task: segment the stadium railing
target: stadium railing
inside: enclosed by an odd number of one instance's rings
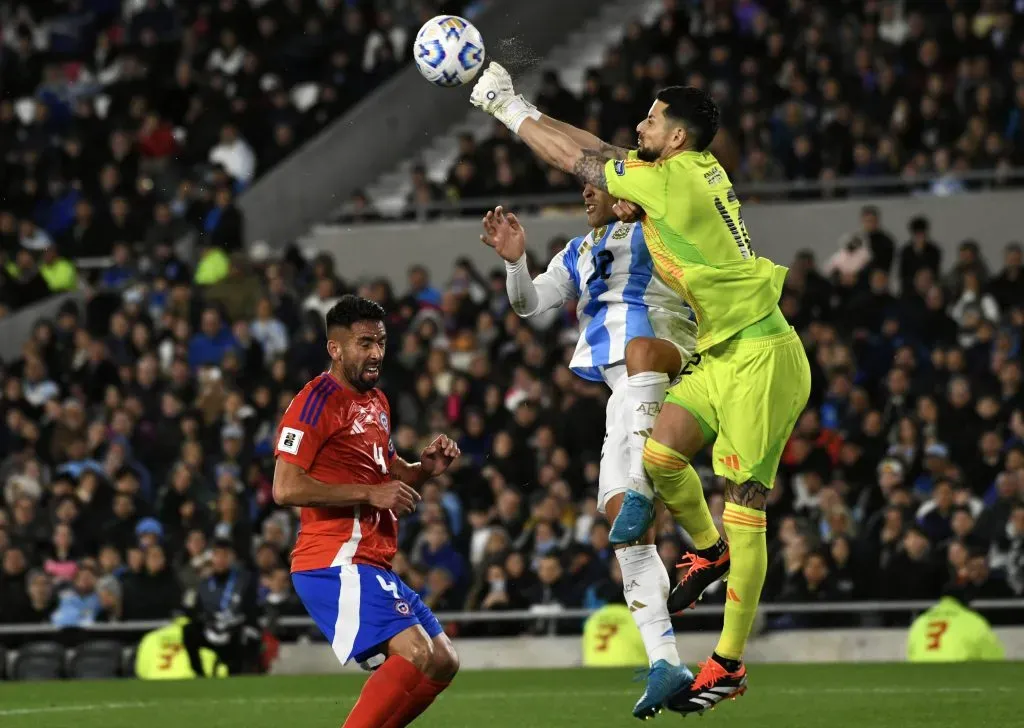
[[[744,203],[776,202],[785,200],[809,202],[872,196],[941,196],[932,191],[932,187],[939,184],[960,183],[966,188],[956,194],[993,187],[1024,186],[1024,167],[1015,167],[1004,170],[973,170],[952,176],[927,176],[908,178],[900,176],[860,177],[843,177],[825,181],[812,180],[770,182],[733,182]],[[580,193],[573,192],[527,195],[490,195],[471,198],[439,201],[421,205],[404,205],[399,210],[378,210],[383,222],[411,217],[423,219],[431,216],[494,208],[498,203],[513,208],[572,206],[579,205]],[[343,222],[352,212],[351,202],[346,202],[336,209],[331,219],[336,222]]]
[[[880,209],[882,226],[900,245],[906,240],[908,222],[921,215],[929,220],[935,241],[944,251],[946,261],[955,260],[958,243],[967,239],[975,240],[988,264],[1001,267],[1006,243],[1021,239],[1020,221],[1021,189],[1002,189],[942,197],[871,196],[807,203],[790,201],[744,206],[743,217],[758,255],[786,266],[800,250],[812,250],[820,267],[845,245],[847,235],[860,229],[860,211],[867,203]],[[493,250],[479,243],[480,216],[450,216],[424,223],[413,221],[391,221],[379,224],[339,224],[315,226],[300,242],[304,249],[330,254],[344,266],[344,278],[351,282],[384,278],[397,290],[405,289],[407,268],[415,264],[425,266],[436,286],[449,281],[456,260],[466,258],[481,272],[491,271],[499,261]],[[580,197],[569,208],[532,210],[511,206],[528,231],[527,247],[542,266],[550,259],[550,246],[557,238],[561,243],[588,230]]]
[[[919,613],[935,605],[935,600],[895,600],[891,601],[863,601],[824,603],[764,603],[759,606],[759,613],[764,616],[775,616],[791,614],[875,614],[899,612]],[[535,622],[539,620],[584,620],[595,611],[587,609],[566,609],[546,606],[527,610],[448,612],[439,612],[435,615],[441,623]],[[87,632],[118,633],[144,633],[167,625],[167,620],[100,623],[81,627]],[[46,624],[0,625],[0,645],[7,636],[45,636],[60,633],[61,628]],[[978,611],[1024,610],[1024,598],[978,600],[971,603],[971,607]],[[308,617],[281,617],[275,624],[287,628],[313,628],[315,623]],[[686,612],[686,616],[717,616],[724,614],[724,605],[702,605]]]

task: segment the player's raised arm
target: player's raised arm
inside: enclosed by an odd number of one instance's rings
[[[626,159],[630,150],[607,143],[589,132],[553,118],[542,113],[538,121],[542,124],[568,137],[583,149],[593,149],[598,151],[609,158],[618,159]]]
[[[515,95],[510,77],[503,67],[493,61],[484,71],[475,85],[471,97],[472,103],[505,124],[514,133],[518,134],[543,161],[577,176],[584,184],[589,183],[602,190],[607,190],[603,165],[609,160],[626,158],[627,151],[606,144],[596,137],[565,123],[546,117],[522,96]]]
[[[505,68],[495,62],[491,62],[474,91],[473,103],[496,116],[516,133],[519,122],[526,118],[534,119],[543,125],[569,138],[580,148],[597,150],[611,159],[625,159],[630,150],[609,144],[589,132],[541,113],[535,106],[520,95],[516,95],[511,77]],[[484,107],[502,107],[501,116]]]
[[[489,211],[482,220],[484,232],[480,237],[481,241],[495,250],[506,263],[506,288],[512,309],[521,317],[528,318],[560,306],[579,296],[579,280],[573,261],[575,253],[571,243],[550,262],[547,270],[535,279],[531,279],[525,252],[526,235],[525,229],[514,214],[506,213],[500,205],[493,211]]]

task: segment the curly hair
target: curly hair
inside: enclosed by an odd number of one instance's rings
[[[363,321],[385,321],[386,313],[382,306],[371,300],[350,294],[342,296],[339,300],[327,313],[325,319],[327,329],[338,327],[351,328],[355,323]]]

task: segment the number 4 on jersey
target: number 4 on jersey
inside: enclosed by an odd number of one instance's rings
[[[384,449],[375,442],[373,445],[373,454],[374,460],[381,470],[382,474],[387,475],[388,471],[388,463],[385,457]]]

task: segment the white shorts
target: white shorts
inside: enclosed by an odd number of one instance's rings
[[[603,373],[605,381],[612,392],[606,407],[606,433],[601,453],[598,493],[598,511],[603,514],[607,503],[612,497],[630,490],[628,483],[630,453],[629,436],[632,423],[632,413],[629,406],[627,393],[628,387],[628,377],[624,362],[606,368]],[[679,352],[684,368],[692,355],[683,346],[669,339],[663,339],[673,345]]]
[[[606,371],[606,380],[612,391],[606,407],[606,433],[601,453],[598,498],[598,511],[604,514],[607,502],[614,496],[628,491],[629,463],[629,433],[631,418],[627,399],[628,379],[624,366],[617,366]]]

